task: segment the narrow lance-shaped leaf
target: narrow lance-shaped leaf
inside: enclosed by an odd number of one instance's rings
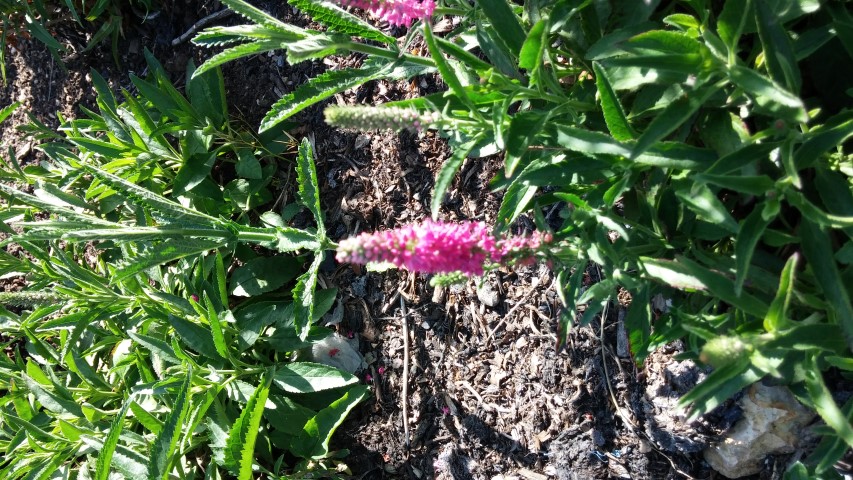
[[[233,425],[229,433],[225,455],[226,459],[226,464],[234,470],[239,480],[252,480],[252,466],[254,459],[255,444],[260,431],[260,426],[274,373],[274,369],[269,369],[265,374],[262,382],[256,389],[247,402],[240,416]]]
[[[313,78],[306,83],[299,86],[295,91],[284,96],[273,105],[262,121],[260,127],[261,132],[267,131],[286,119],[304,109],[329,97],[369,81],[379,78],[387,70],[382,67],[367,67],[358,69],[346,69],[326,72]]]
[[[266,41],[256,41],[231,47],[223,51],[216,54],[205,61],[193,74],[194,79],[213,69],[221,65],[243,57],[254,55],[265,52],[277,50],[281,48],[281,44],[279,41],[270,40]]]
[[[392,45],[396,40],[375,27],[352,14],[329,2],[313,0],[289,0],[289,4],[297,8],[315,20],[324,25],[332,32],[344,33],[349,35],[367,40],[372,40]]]
[[[454,178],[458,170],[476,143],[480,141],[481,137],[477,137],[471,141],[456,148],[442,166],[436,178],[430,206],[432,214],[432,218],[436,220],[440,212],[441,205],[444,201],[444,197]]]
[[[439,48],[436,42],[429,23],[425,23],[423,29],[424,39],[427,45],[431,55],[442,78],[454,94],[457,97],[468,107],[469,111],[473,114],[477,112],[476,108],[471,101],[466,92],[456,73],[450,66],[445,58],[443,53]]]
[[[297,177],[299,185],[299,195],[302,203],[311,212],[315,219],[317,224],[317,236],[321,239],[325,238],[325,225],[323,213],[320,206],[318,182],[312,147],[307,137],[300,143],[297,162]]]
[[[827,425],[847,444],[848,448],[853,448],[853,427],[842,411],[835,402],[832,395],[823,380],[821,372],[812,356],[809,356],[808,360],[804,362],[803,369],[805,376],[805,385],[814,408]]]
[[[742,223],[737,233],[735,243],[735,258],[737,267],[737,271],[735,285],[735,294],[740,295],[749,269],[755,248],[764,231],[773,219],[773,218],[764,219],[762,213],[763,205],[758,205]]]
[[[111,463],[123,426],[124,419],[127,412],[130,407],[134,402],[133,395],[127,398],[119,411],[115,416],[111,424],[109,433],[104,441],[103,448],[99,451],[96,469],[95,480],[108,480],[110,472]]]
[[[160,433],[155,440],[150,452],[150,461],[148,467],[149,479],[165,479],[169,477],[170,467],[182,429],[190,405],[190,387],[192,383],[193,370],[191,366],[188,366],[186,377],[175,400],[171,405],[171,411]]]
[[[698,110],[718,89],[718,85],[707,85],[693,91],[668,105],[649,125],[639,138],[631,153],[631,158],[635,159],[653,145],[680,127],[694,115]]]
[[[613,89],[605,71],[597,61],[592,63],[595,75],[596,85],[601,103],[604,118],[611,135],[617,140],[622,141],[626,141],[635,138],[635,134],[628,121],[621,104]]]
[[[810,269],[826,298],[830,317],[840,325],[850,348],[853,348],[853,309],[839,271],[832,256],[833,250],[828,233],[804,215],[800,225],[800,236],[803,253],[809,265]]]
[[[764,327],[769,332],[773,332],[787,327],[789,323],[787,316],[787,311],[793,292],[797,264],[799,260],[799,253],[794,253],[788,260],[785,265],[780,276],[780,281],[776,296],[772,302],[764,321]]]
[[[278,20],[270,15],[255,7],[241,0],[222,0],[222,3],[232,10],[244,17],[254,22],[276,30],[280,30],[284,32],[289,32],[294,27]]]

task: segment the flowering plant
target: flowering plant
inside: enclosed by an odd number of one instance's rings
[[[426,273],[446,273],[461,272],[467,275],[481,275],[490,264],[505,264],[512,261],[530,262],[540,249],[550,241],[550,234],[537,232],[532,235],[511,237],[493,234],[491,228],[483,222],[446,223],[428,220],[422,223],[405,226],[397,229],[363,234],[345,240],[339,243],[336,257],[338,261],[364,264],[369,263],[388,263],[414,271]]]

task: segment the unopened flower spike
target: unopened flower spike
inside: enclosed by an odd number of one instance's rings
[[[346,6],[351,6],[372,12],[378,16],[383,20],[393,25],[409,27],[414,20],[430,18],[436,6],[435,0],[334,0],[339,4]]]
[[[440,115],[432,112],[418,112],[417,110],[398,107],[366,106],[352,106],[348,107],[336,106],[329,106],[324,111],[325,119],[327,123],[334,126],[362,131],[377,130],[392,130],[397,131],[405,129],[414,129],[418,131],[435,124],[439,121]]]
[[[429,220],[419,224],[415,224],[392,230],[361,234],[340,242],[337,251],[337,261],[362,264],[379,263],[388,263],[417,272],[443,274],[482,275],[486,267],[495,264],[524,261],[533,256],[550,239],[550,235],[536,233],[528,237],[513,237],[495,236],[489,226],[482,222],[443,223]]]

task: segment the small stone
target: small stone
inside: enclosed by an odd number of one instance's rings
[[[500,303],[500,298],[498,292],[496,292],[488,282],[483,282],[477,286],[477,297],[481,303],[487,306],[492,308],[497,307]]]
[[[815,414],[804,407],[797,401],[787,388],[776,386],[770,387],[757,382],[748,391],[739,402],[743,412],[742,418],[728,431],[717,445],[707,448],[704,452],[704,457],[714,470],[728,478],[734,479],[758,473],[761,469],[763,460],[769,455],[789,454],[795,451],[807,425],[811,422]]]

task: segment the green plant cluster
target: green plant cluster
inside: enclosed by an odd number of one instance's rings
[[[211,66],[257,51],[284,48],[291,63],[350,51],[368,54],[361,68],[330,71],[306,83],[274,105],[261,126],[262,130],[331,95],[373,79],[438,72],[448,91],[382,106],[442,115],[442,122],[435,126],[455,149],[437,177],[431,208],[438,217],[445,193],[464,159],[503,152],[506,169],[491,185],[505,192],[496,227],[502,230],[523,214],[533,215],[542,229],[548,226],[543,212],[556,208],[564,221],[555,231],[560,246],[554,251],[564,311],[559,327],[561,344],[573,323],[586,324],[601,314],[621,289],[633,298],[626,317],[633,354],[639,363],[657,346],[686,337],[693,356],[716,367],[706,380],[681,400],[695,417],[714,408],[747,385],[765,378],[786,386],[827,423],[822,443],[809,459],[791,466],[789,476],[832,475],[832,465],[853,443],[853,400],[838,406],[823,378],[828,371],[850,378],[853,341],[853,179],[853,157],[844,146],[853,133],[851,65],[853,58],[853,23],[848,2],[804,0],[532,1],[519,5],[503,0],[447,1],[435,13],[461,18],[451,31],[438,37],[427,20],[420,23],[398,44],[328,3],[301,0],[292,3],[328,29],[324,33],[285,26],[238,0],[225,3],[257,25],[209,29],[195,39],[200,44],[242,43],[212,57]],[[584,289],[581,279],[591,261],[602,268],[603,281]],[[419,33],[431,54],[426,60],[406,53]],[[337,106],[331,120],[343,115]]]
[[[298,201],[260,215],[260,225],[252,225],[256,206],[272,203],[269,185],[293,142],[285,135],[258,138],[229,122],[221,73],[217,68],[191,78],[184,97],[169,81],[161,65],[148,54],[149,76],[131,79],[139,94],[124,93],[120,103],[100,76],[92,70],[99,111],[84,110],[85,118],[63,121],[58,134],[34,122],[24,129],[40,142],[46,161],[21,167],[11,149],[0,170],[2,194],[7,203],[2,210],[4,245],[18,244],[18,254],[0,252],[0,276],[26,278],[26,290],[0,295],[0,333],[5,354],[0,359],[0,427],[0,478],[146,478],[284,478],[284,474],[335,472],[340,467],[329,450],[330,436],[353,407],[369,393],[351,373],[295,355],[333,332],[315,324],[334,304],[336,289],[318,289],[317,278],[324,251],[334,245],[326,238],[311,147],[307,140],[299,144],[295,163],[299,184]],[[286,223],[303,209],[315,219],[315,227],[296,229]],[[0,112],[0,121],[18,107],[14,104]]]
[[[67,48],[52,35],[51,31],[59,23],[64,22],[69,23],[74,22],[80,26],[93,25],[97,28],[82,53],[89,51],[102,41],[111,37],[113,55],[118,65],[117,43],[121,32],[123,16],[122,10],[129,6],[146,12],[151,11],[155,4],[154,0],[96,0],[92,2],[65,0],[61,2],[54,0],[0,0],[0,52],[0,75],[5,86],[6,80],[6,47],[13,38],[25,32],[38,40],[46,46],[54,57],[62,64],[61,55],[67,54]]]

